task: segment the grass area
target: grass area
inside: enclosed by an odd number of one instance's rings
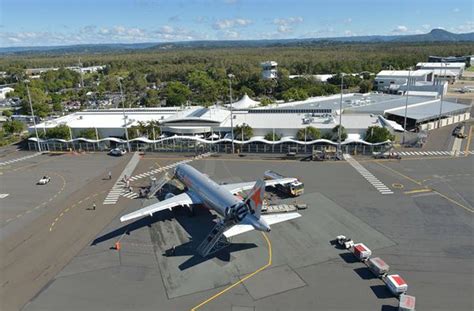
[[[474,72],[474,66],[470,66],[470,67],[466,69],[466,71],[473,72]]]

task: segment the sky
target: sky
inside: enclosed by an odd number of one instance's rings
[[[234,40],[337,37],[364,35],[398,35],[426,33],[435,28],[442,28],[455,33],[474,32],[474,5],[472,0],[324,0],[142,0],[0,0],[0,47],[69,45],[74,44],[163,42],[199,40]]]

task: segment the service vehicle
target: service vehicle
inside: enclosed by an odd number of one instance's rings
[[[109,155],[116,156],[121,156],[125,154],[126,152],[126,150],[119,148],[114,148],[109,151]]]
[[[352,239],[347,237],[343,235],[340,235],[336,237],[336,240],[339,245],[345,249],[349,249],[354,246],[354,243]]]
[[[467,137],[468,136],[463,133],[463,124],[458,124],[453,130],[452,135],[458,138],[460,138],[462,139]]]
[[[52,179],[48,176],[46,175],[42,177],[37,183],[39,185],[44,185],[50,182],[51,180]]]
[[[373,152],[373,158],[378,159],[401,159],[401,155],[399,153],[395,152]]]
[[[294,197],[302,195],[304,192],[304,185],[301,181],[297,180],[296,181],[288,183],[282,184],[278,184],[275,186],[278,190],[282,192],[290,195]],[[270,170],[266,170],[264,174],[264,179],[267,180],[275,180],[287,178],[287,177]]]

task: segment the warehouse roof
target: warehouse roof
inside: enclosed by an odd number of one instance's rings
[[[411,77],[422,76],[427,75],[433,72],[432,70],[416,70],[412,71],[404,70],[383,70],[378,73],[376,77],[384,76],[403,77],[407,77],[410,75]]]
[[[415,122],[421,122],[436,119],[439,115],[440,104],[440,100],[436,100],[426,104],[410,106],[407,110],[407,118],[412,119],[417,121]],[[460,104],[447,101],[443,101],[442,110],[442,116],[451,115],[453,114],[467,112],[471,106],[469,105]],[[389,114],[404,117],[405,110],[402,106],[401,108],[394,109],[387,112]]]

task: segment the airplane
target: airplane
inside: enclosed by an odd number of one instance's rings
[[[175,170],[175,177],[186,186],[186,191],[180,194],[176,195],[169,194],[166,199],[162,201],[125,215],[120,218],[120,222],[125,222],[133,219],[152,215],[157,212],[179,206],[186,206],[190,208],[194,205],[203,205],[209,209],[214,211],[221,217],[220,222],[223,226],[224,231],[221,233],[227,238],[232,237],[250,231],[255,230],[269,232],[271,229],[270,225],[297,218],[302,216],[297,212],[281,214],[262,215],[261,211],[264,199],[265,187],[294,182],[296,178],[287,178],[268,180],[259,180],[255,182],[249,182],[226,184],[218,184],[207,176],[188,164],[179,164]],[[245,198],[241,198],[235,195],[250,188],[251,190]]]

